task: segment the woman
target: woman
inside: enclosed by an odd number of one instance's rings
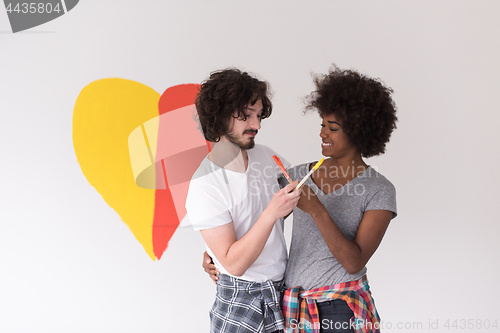
[[[353,71],[344,71],[334,67],[326,75],[315,77],[316,91],[310,94],[307,109],[317,109],[322,119],[320,131],[322,154],[328,157],[306,182],[299,203],[293,212],[294,218],[291,246],[284,283],[290,289],[286,292],[283,307],[290,328],[308,325],[322,332],[354,332],[350,319],[355,315],[359,324],[368,330],[378,327],[379,318],[369,291],[365,265],[378,247],[392,218],[396,217],[395,187],[383,176],[364,162],[363,158],[382,154],[397,121],[395,106],[391,98],[392,91],[380,82]],[[314,165],[307,163],[292,168],[288,171],[292,179],[302,179]],[[301,319],[297,315],[299,305],[303,310]]]
[[[313,332],[329,333],[333,332],[378,331],[379,318],[373,302],[366,277],[366,264],[379,245],[392,218],[396,216],[395,186],[373,168],[365,163],[363,159],[383,153],[397,120],[395,106],[391,97],[392,90],[381,83],[351,70],[341,70],[334,66],[328,74],[315,77],[316,91],[309,96],[307,108],[317,110],[322,119],[320,131],[322,154],[328,157],[306,182],[299,203],[293,212],[294,218],[291,246],[285,277],[286,291],[283,304],[283,310],[287,323],[287,331],[297,332],[301,328],[308,328]],[[293,180],[301,180],[315,163],[307,163],[291,168],[288,172]],[[204,268],[214,278],[214,267],[204,262]],[[351,321],[354,316],[358,321]]]

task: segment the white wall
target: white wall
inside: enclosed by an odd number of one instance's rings
[[[203,244],[200,235],[189,229],[178,229],[161,261],[153,262],[117,215],[86,180],[78,166],[72,144],[72,111],[78,94],[89,82],[108,77],[120,77],[144,83],[161,93],[171,85],[200,82],[213,70],[235,65],[268,80],[275,91],[273,116],[263,122],[257,141],[276,149],[294,164],[320,158],[319,119],[315,114],[302,115],[303,99],[313,88],[310,72],[326,73],[331,63],[382,78],[395,92],[399,122],[385,155],[366,161],[380,170],[397,188],[399,217],[392,222],[383,243],[368,265],[372,290],[383,321],[394,326],[384,331],[427,332],[429,323],[438,321],[439,331],[454,332],[443,327],[447,319],[475,319],[500,322],[498,311],[498,243],[499,133],[500,22],[498,1],[237,1],[95,1],[82,1],[69,13],[53,21],[24,32],[11,34],[6,12],[0,8],[0,91],[2,170],[0,221],[0,332],[208,332],[208,311],[213,301],[215,288],[200,266]],[[422,322],[422,329],[395,329],[398,322]],[[476,328],[457,331],[475,333]]]

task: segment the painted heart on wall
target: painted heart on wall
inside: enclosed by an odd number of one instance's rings
[[[73,117],[73,142],[77,158],[83,174],[111,208],[115,210],[153,260],[160,259],[179,224],[186,214],[184,206],[190,179],[202,160],[211,149],[210,144],[205,140],[197,122],[194,101],[199,89],[199,84],[187,84],[170,87],[161,95],[149,87],[134,81],[116,78],[96,80],[86,86],[76,100]]]

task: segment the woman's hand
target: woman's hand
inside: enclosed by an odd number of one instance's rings
[[[297,207],[303,211],[312,215],[320,210],[325,209],[322,203],[321,203],[312,189],[306,185],[303,185],[300,190],[301,192],[300,198]]]
[[[211,277],[215,284],[219,278],[218,276],[220,273],[216,268],[216,267],[213,263],[212,258],[208,255],[207,251],[205,251],[203,257],[203,261],[202,265],[206,273]]]

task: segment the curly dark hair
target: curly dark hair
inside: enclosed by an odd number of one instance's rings
[[[201,84],[200,90],[196,98],[195,103],[200,123],[206,140],[213,142],[218,142],[220,138],[228,133],[229,129],[228,127],[231,117],[246,120],[244,109],[248,104],[253,105],[260,99],[263,105],[261,120],[270,116],[272,112],[272,104],[270,100],[270,90],[267,82],[258,80],[247,73],[234,68],[228,68],[211,73],[209,78]],[[237,112],[236,117],[233,114]]]
[[[383,154],[392,132],[396,127],[396,107],[391,96],[393,90],[385,85],[380,79],[370,78],[353,70],[341,70],[334,64],[326,75],[314,75],[314,82],[317,89],[307,97],[306,111],[317,110],[321,117],[333,114],[340,120],[342,128],[352,144],[356,147],[363,157],[369,157]]]

